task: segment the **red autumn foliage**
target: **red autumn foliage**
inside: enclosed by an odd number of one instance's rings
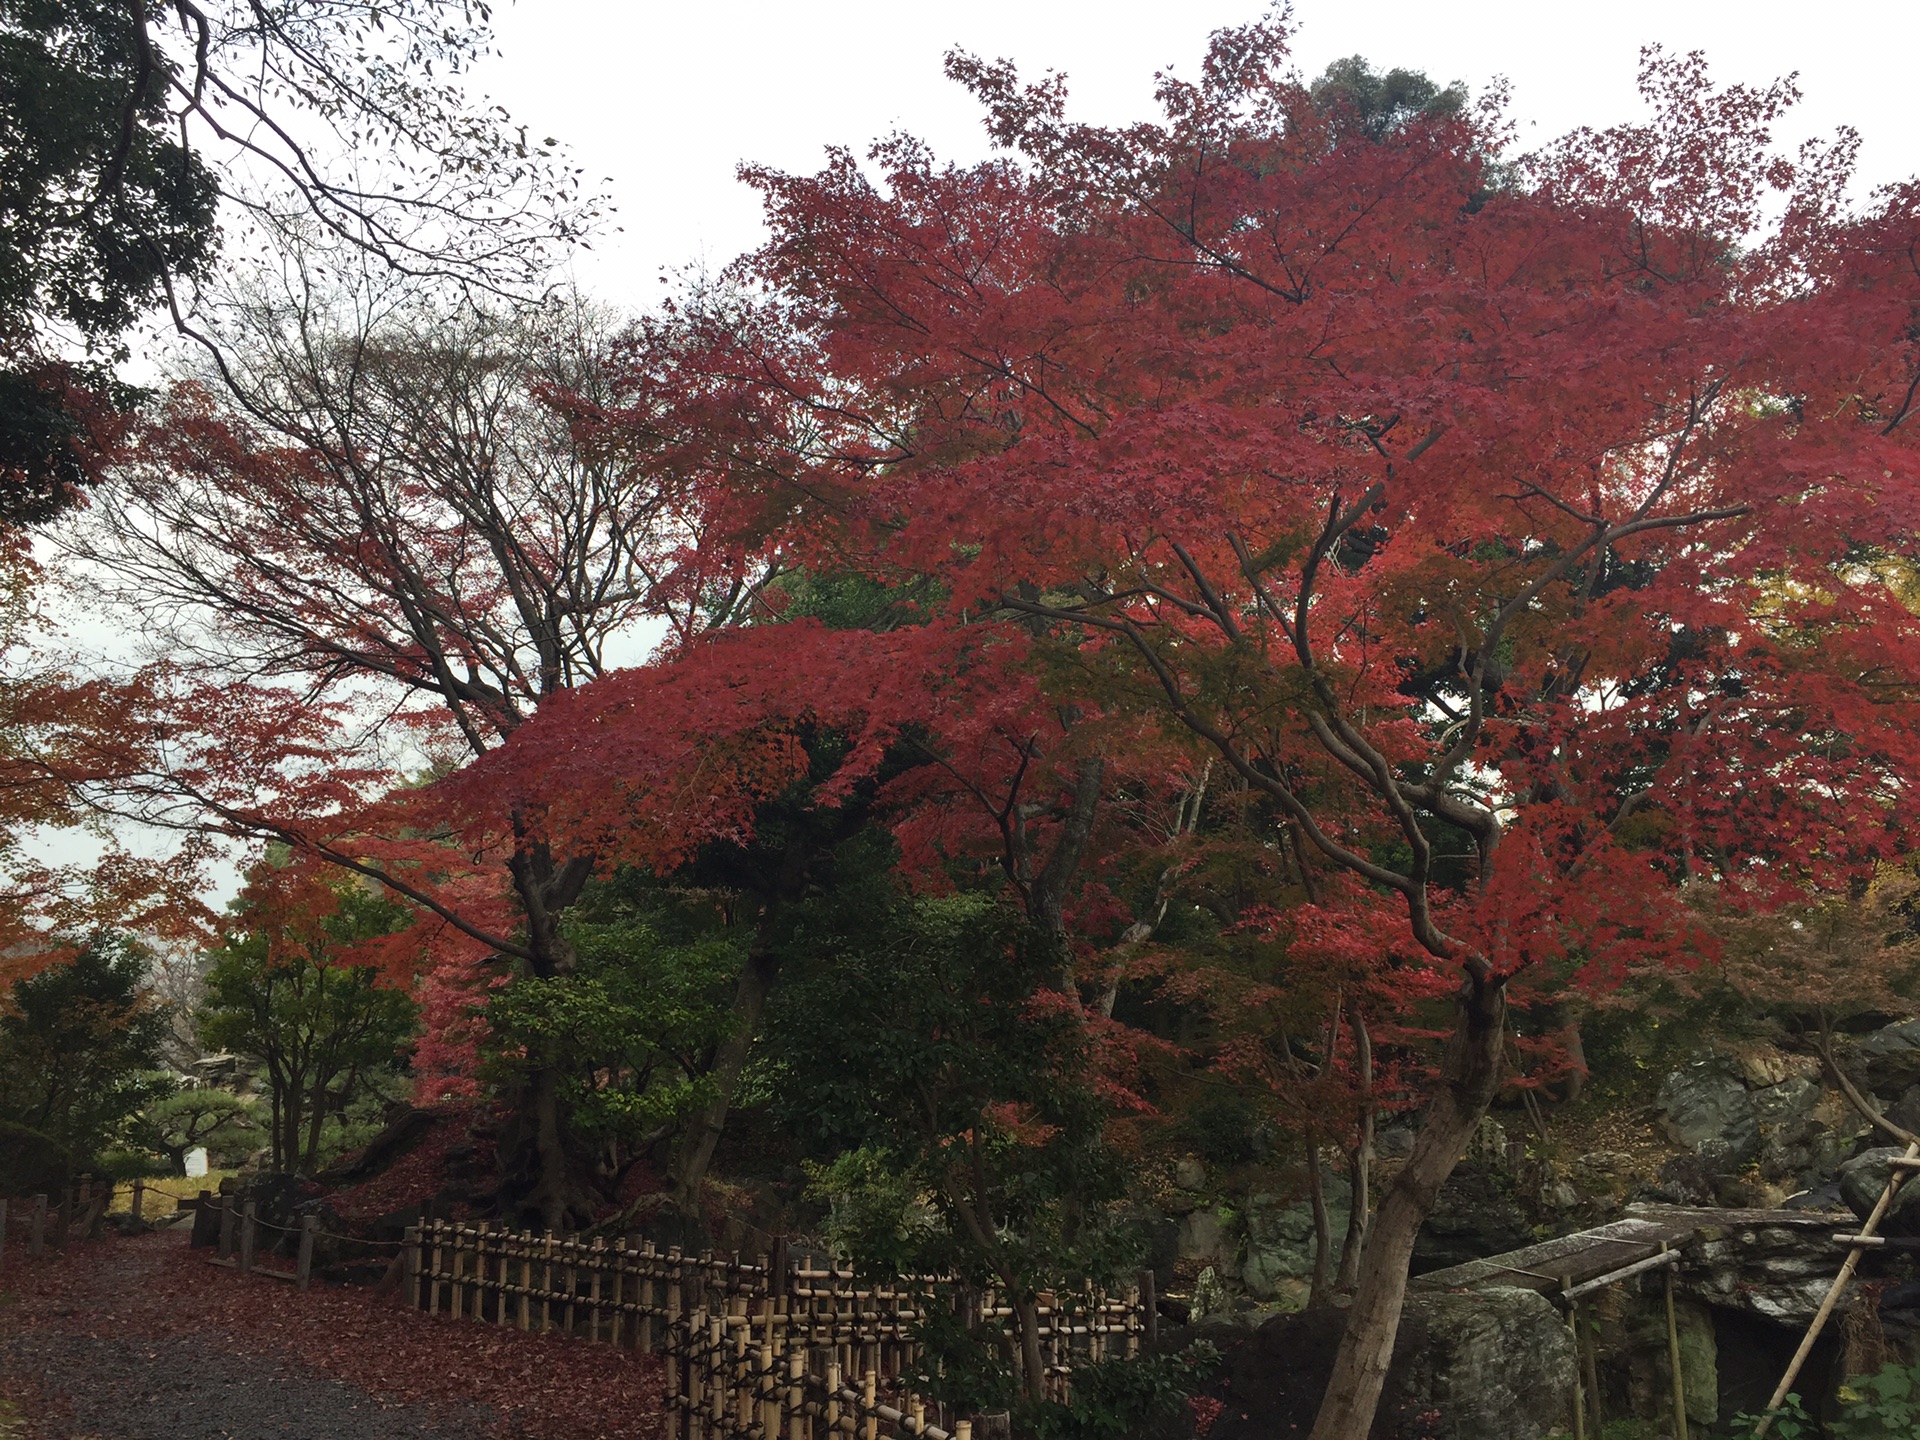
[[[1641,79],[1653,121],[1574,137],[1520,163],[1494,164],[1505,138],[1497,108],[1364,130],[1319,107],[1288,70],[1284,26],[1267,23],[1218,35],[1198,83],[1162,78],[1163,122],[1108,130],[1071,123],[1058,82],[1023,87],[1009,65],[951,59],[1015,159],[951,168],[903,137],[804,177],[750,170],[766,197],[773,239],[736,273],[773,300],[749,321],[726,309],[678,332],[687,435],[796,522],[824,563],[938,593],[934,621],[1049,648],[1056,693],[1204,746],[1304,839],[1310,864],[1357,876],[1355,916],[1383,951],[1424,951],[1395,984],[1451,977],[1461,1018],[1415,1154],[1381,1209],[1318,1440],[1364,1433],[1391,1341],[1413,1230],[1500,1080],[1507,986],[1605,985],[1632,964],[1683,963],[1711,941],[1682,894],[1708,884],[1733,907],[1762,911],[1842,887],[1909,845],[1899,806],[1920,776],[1920,618],[1896,584],[1919,515],[1919,187],[1885,192],[1861,215],[1842,206],[1849,144],[1778,157],[1767,135],[1791,91],[1713,88],[1700,61],[1649,56]]]

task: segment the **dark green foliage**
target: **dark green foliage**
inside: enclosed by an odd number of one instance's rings
[[[74,1175],[75,1167],[67,1151],[49,1137],[33,1128],[0,1118],[0,1196],[17,1197],[38,1194],[58,1195]]]
[[[1074,1368],[1071,1404],[1047,1403],[1022,1408],[1016,1419],[1021,1430],[1035,1440],[1148,1440],[1157,1435],[1186,1435],[1192,1430],[1186,1416],[1187,1403],[1219,1366],[1219,1354],[1211,1344],[1199,1341],[1180,1353],[1114,1359]]]
[[[0,0],[0,124],[7,138],[0,150],[0,332],[17,341],[52,326],[91,341],[110,340],[133,324],[160,296],[162,275],[191,276],[205,269],[215,245],[216,178],[181,142],[166,106],[167,74],[147,44],[136,8],[111,0]]]
[[[239,1165],[266,1137],[257,1103],[216,1088],[185,1089],[157,1100],[142,1113],[139,1135],[145,1149],[167,1156],[171,1175],[184,1175],[186,1153],[203,1146],[216,1166]]]
[[[490,999],[487,1014],[491,1037],[486,1076],[503,1091],[526,1081],[536,1066],[552,1065],[562,1071],[561,1101],[570,1131],[603,1151],[617,1168],[709,1097],[708,1066],[729,1021],[731,989],[741,967],[743,938],[738,927],[720,925],[712,904],[689,901],[632,874],[589,886],[565,932],[579,959],[571,975],[516,979]]]
[[[318,915],[297,910],[275,916],[254,914],[254,926],[232,936],[208,969],[201,1030],[204,1042],[252,1058],[265,1068],[270,1089],[272,1158],[277,1169],[304,1167],[310,1174],[324,1159],[325,1122],[394,1071],[401,1050],[416,1032],[417,1006],[407,993],[382,982],[372,966],[352,962],[354,947],[400,928],[409,919],[406,908],[382,896],[349,886],[338,893],[336,905]]]
[[[167,107],[164,62],[148,48],[136,8],[106,0],[0,0],[0,240],[0,523],[43,521],[68,503],[90,476],[86,411],[113,387],[105,371],[51,360],[52,349],[76,344],[118,351],[117,338],[161,298],[164,276],[188,279],[203,274],[215,249],[218,185],[210,171],[181,144]]]
[[[1112,1277],[1137,1260],[1137,1245],[1110,1208],[1123,1189],[1119,1164],[1102,1139],[1105,1108],[1092,1088],[1079,1008],[1044,991],[1054,951],[1019,915],[980,895],[905,898],[878,873],[866,884],[846,883],[804,907],[790,937],[789,980],[771,1019],[765,1087],[774,1121],[823,1158],[810,1164],[813,1195],[832,1204],[828,1234],[860,1269],[889,1275],[943,1273],[999,1287],[1016,1305],[1063,1279]],[[936,1319],[922,1336],[931,1362],[919,1381],[934,1398],[981,1404],[1012,1394],[1011,1354]]]
[[[166,1016],[143,997],[145,954],[131,942],[104,936],[95,938],[71,961],[56,964],[14,985],[0,1013],[0,1117],[43,1133],[84,1167],[98,1151],[122,1138],[141,1109],[169,1091],[172,1083],[158,1071]]]
[[[1205,1092],[1189,1107],[1176,1126],[1176,1133],[1202,1158],[1215,1166],[1230,1167],[1245,1164],[1260,1158],[1272,1147],[1263,1131],[1261,1115],[1247,1098],[1231,1091],[1210,1090]]]
[[[1459,81],[1442,89],[1421,72],[1397,68],[1381,74],[1363,57],[1357,55],[1333,62],[1311,86],[1310,95],[1317,108],[1354,127],[1371,139],[1379,142],[1417,117],[1447,117],[1461,112],[1469,94]]]

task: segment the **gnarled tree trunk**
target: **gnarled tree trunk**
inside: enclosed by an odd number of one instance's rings
[[[1495,1095],[1499,1083],[1506,1003],[1504,985],[1497,977],[1474,975],[1461,998],[1455,1031],[1447,1050],[1440,1085],[1426,1112],[1412,1153],[1372,1219],[1347,1324],[1310,1440],[1367,1440],[1390,1364],[1407,1287],[1410,1262],[1417,1233]]]

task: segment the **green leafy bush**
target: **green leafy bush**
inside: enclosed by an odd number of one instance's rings
[[[1909,1440],[1920,1433],[1920,1366],[1889,1364],[1873,1375],[1854,1379],[1840,1388],[1839,1397],[1846,1407],[1832,1428],[1836,1440]]]
[[[1218,1367],[1220,1355],[1211,1345],[1199,1341],[1180,1353],[1111,1360],[1073,1370],[1073,1400],[1068,1404],[1049,1402],[1021,1407],[1015,1419],[1020,1430],[1035,1440],[1141,1440],[1163,1432],[1178,1433],[1186,1404]]]

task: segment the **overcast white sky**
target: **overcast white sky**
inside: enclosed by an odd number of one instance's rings
[[[941,56],[952,45],[1017,61],[1023,72],[1066,71],[1077,113],[1095,121],[1123,121],[1151,114],[1152,74],[1162,68],[1195,75],[1210,30],[1258,18],[1261,0],[1213,0],[1184,7],[1124,0],[980,0],[943,6],[866,0],[521,0],[495,11],[501,56],[481,80],[530,129],[565,140],[591,175],[608,177],[622,232],[604,237],[576,268],[583,285],[613,303],[644,307],[659,293],[658,271],[702,261],[716,268],[759,237],[758,205],[732,172],[743,159],[795,170],[816,168],[829,144],[863,149],[876,136],[898,127],[926,138],[944,157],[976,159],[987,149],[972,99],[941,75]],[[1309,78],[1338,57],[1361,53],[1381,68],[1404,66],[1479,89],[1495,74],[1511,80],[1523,145],[1583,124],[1602,125],[1642,114],[1634,87],[1638,50],[1646,43],[1706,51],[1717,79],[1762,84],[1797,69],[1806,99],[1781,136],[1793,141],[1849,123],[1863,134],[1862,175],[1873,184],[1920,174],[1920,90],[1912,79],[1920,48],[1920,0],[1765,0],[1744,4],[1681,0],[1620,0],[1580,6],[1485,0],[1439,2],[1298,0],[1296,57]]]

